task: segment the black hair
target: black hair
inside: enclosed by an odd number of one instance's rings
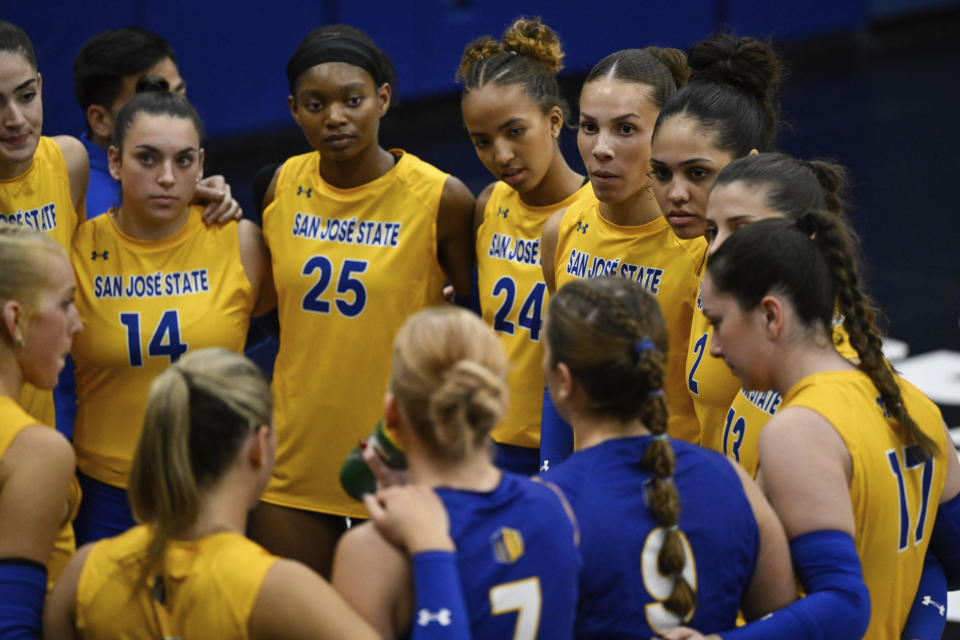
[[[389,83],[392,92],[396,93],[397,85],[396,70],[389,56],[375,44],[369,36],[357,28],[347,25],[325,25],[312,31],[300,42],[285,68],[291,94],[296,96],[296,84],[300,76],[311,67],[327,62],[344,62],[364,69],[370,74],[376,88]]]
[[[747,155],[751,150],[770,151],[774,150],[779,118],[779,107],[775,95],[781,73],[781,66],[770,44],[749,37],[737,38],[729,34],[717,34],[690,47],[688,60],[691,70],[690,81],[666,101],[661,110],[654,129],[654,138],[661,124],[675,115],[683,114],[695,119],[699,127],[713,133],[717,148],[730,152],[737,158]]]
[[[680,50],[656,47],[647,47],[643,49],[624,49],[608,55],[594,66],[585,79],[584,85],[592,81],[609,75],[618,80],[649,86],[654,90],[650,98],[658,110],[662,108],[667,100],[685,83],[689,75],[686,57]]]
[[[152,76],[144,76],[138,80],[136,87],[137,93],[132,99],[123,106],[117,116],[113,134],[113,144],[122,149],[124,139],[129,128],[136,116],[141,113],[146,113],[152,115],[163,115],[191,120],[196,128],[198,134],[198,138],[202,141],[204,133],[202,120],[199,115],[186,97],[170,92],[168,82],[163,78]]]
[[[99,105],[110,110],[123,90],[124,77],[143,73],[165,59],[169,59],[176,65],[176,59],[173,49],[165,39],[154,33],[138,27],[127,27],[105,31],[89,39],[80,50],[73,63],[74,88],[77,101],[85,113],[90,105]]]
[[[569,113],[569,107],[561,92],[556,78],[557,74],[563,67],[562,62],[564,55],[559,38],[555,32],[537,18],[531,19],[519,18],[507,29],[499,42],[488,35],[469,43],[463,53],[456,77],[464,82],[464,95],[491,82],[500,86],[521,85],[528,96],[546,113],[555,107],[560,108],[565,118]]]
[[[815,328],[829,336],[835,304],[844,318],[843,325],[859,357],[858,368],[867,374],[879,392],[886,410],[896,419],[907,438],[917,444],[925,454],[932,455],[939,447],[917,424],[906,410],[900,390],[882,353],[882,342],[875,325],[875,310],[862,289],[856,260],[859,245],[856,235],[841,218],[833,214],[809,211],[796,220],[780,218],[763,220],[740,228],[711,255],[706,268],[717,291],[732,295],[742,309],[754,309],[769,292],[778,292],[789,300],[803,325]]]
[[[0,52],[7,52],[19,54],[26,58],[35,71],[37,68],[37,61],[33,45],[26,33],[18,26],[12,23],[0,19]]]
[[[843,217],[846,205],[844,195],[848,181],[846,168],[828,160],[803,161],[782,153],[762,153],[736,159],[725,167],[718,176],[712,188],[739,182],[765,190],[767,207],[795,221],[810,210],[823,210]]]

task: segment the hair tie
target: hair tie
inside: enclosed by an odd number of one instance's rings
[[[659,397],[664,395],[664,390],[661,388],[649,392],[648,395],[650,397]]]
[[[656,349],[656,346],[654,342],[648,338],[643,338],[636,341],[633,346],[634,355],[639,359],[646,352]]]
[[[652,436],[652,440],[657,441],[663,441],[668,440],[668,434],[664,433],[658,433],[660,434],[655,434]]]
[[[513,50],[508,50],[508,52],[511,56],[515,56],[518,55],[517,51]]]
[[[666,526],[662,528],[667,532],[675,532],[679,530],[679,528],[677,524],[673,524],[675,525]]]

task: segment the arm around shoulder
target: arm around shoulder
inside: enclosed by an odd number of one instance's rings
[[[459,295],[469,295],[471,286],[472,272],[475,263],[475,240],[473,223],[475,211],[475,200],[469,189],[457,178],[449,176],[446,180],[440,199],[436,225],[438,258],[441,266]]]
[[[89,178],[89,159],[84,145],[77,139],[71,136],[62,135],[51,138],[59,145],[64,157],[68,171],[70,183],[71,197],[80,221],[86,217],[85,201]]]

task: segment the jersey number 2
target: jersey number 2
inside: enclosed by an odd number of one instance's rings
[[[489,596],[492,615],[500,615],[516,611],[518,615],[512,640],[536,640],[538,633],[542,602],[540,582],[538,577],[532,577],[527,579],[496,585],[489,590]]]
[[[917,445],[903,447],[902,451],[904,464],[902,465],[897,450],[893,449],[886,451],[887,458],[898,485],[900,522],[899,533],[898,552],[906,549],[909,545],[910,518],[907,501],[907,493],[905,484],[904,471],[922,467],[921,486],[921,502],[914,534],[914,546],[922,542],[934,472],[934,458],[925,456]]]
[[[164,311],[152,335],[147,348],[147,356],[152,357],[168,357],[171,363],[177,361],[188,349],[188,343],[182,342],[180,329],[179,310],[173,309]],[[127,328],[127,344],[130,367],[143,367],[143,359],[140,316],[139,312],[120,313],[120,322]]]
[[[688,374],[688,385],[691,392],[696,395],[699,395],[698,390],[699,387],[698,382],[694,377],[704,355],[704,354],[709,333],[704,333],[696,342],[693,349],[693,354],[696,358]]]

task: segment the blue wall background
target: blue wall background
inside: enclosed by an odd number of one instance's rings
[[[84,119],[74,100],[71,66],[75,54],[87,39],[105,29],[131,25],[142,26],[163,35],[174,46],[190,97],[206,122],[210,139],[273,129],[291,124],[286,105],[285,64],[302,37],[312,28],[331,22],[345,22],[364,29],[394,60],[398,70],[400,99],[406,101],[457,91],[453,76],[465,43],[484,34],[498,35],[517,15],[539,15],[562,35],[567,53],[567,74],[582,73],[612,50],[651,45],[685,47],[720,28],[729,27],[737,33],[772,37],[779,43],[821,34],[856,31],[864,28],[879,5],[894,5],[902,0],[810,0],[800,3],[759,0],[686,0],[674,2],[624,3],[617,0],[578,2],[491,0],[416,0],[412,2],[313,0],[282,0],[209,3],[185,0],[107,0],[96,3],[66,2],[55,4],[5,0],[1,16],[23,27],[34,42],[44,80],[45,134],[81,132]]]

